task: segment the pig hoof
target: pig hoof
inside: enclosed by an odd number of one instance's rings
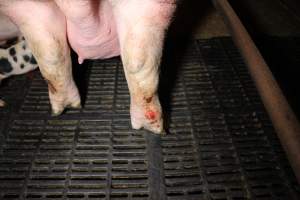
[[[143,126],[145,127],[144,128],[147,130],[152,132],[156,134],[165,135],[165,131],[164,133],[163,128],[162,126],[154,126],[147,124]]]
[[[163,120],[160,113],[158,112],[154,113],[153,111],[146,111],[146,113],[145,115],[141,115],[142,112],[138,112],[136,109],[132,109],[131,114],[131,124],[133,129],[139,129],[143,128],[156,134],[160,134],[164,136],[165,132],[163,128]]]
[[[139,130],[140,129],[143,127],[141,123],[138,122],[140,121],[135,119],[137,118],[132,117],[131,120],[131,124],[133,129]]]
[[[67,106],[67,108],[78,109],[82,109],[82,106],[80,100],[79,102],[75,102],[70,104],[70,105]]]
[[[156,134],[164,134],[163,120],[162,115],[161,108],[157,95],[153,95],[152,97],[148,98],[136,99],[132,98],[131,100],[130,111],[132,128],[135,129],[139,129],[143,128],[152,132]]]
[[[77,109],[81,109],[82,108],[81,103],[81,101],[77,101],[77,102],[72,103],[65,106],[65,108]],[[58,109],[52,109],[52,114],[51,114],[53,117],[58,116],[62,114],[64,110],[64,108],[60,108]]]
[[[2,107],[6,106],[6,103],[2,100],[0,98],[0,107]]]
[[[66,92],[55,93],[49,92],[49,97],[52,110],[52,116],[57,116],[61,114],[62,114],[65,109],[65,108],[80,109],[81,107],[81,101],[80,96],[77,89],[75,85],[73,85],[73,86],[66,89],[68,91]]]
[[[56,117],[62,114],[63,110],[52,110],[51,115],[52,117]]]
[[[139,124],[134,122],[130,123],[132,124],[132,128],[138,130],[142,128],[143,128],[156,134],[165,135],[166,133],[161,126],[157,126],[150,124],[145,123],[144,125]],[[132,121],[134,121],[133,119]]]

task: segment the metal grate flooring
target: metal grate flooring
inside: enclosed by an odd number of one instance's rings
[[[160,91],[161,100],[166,112],[169,129],[169,135],[160,137],[143,130],[137,131],[131,129],[129,118],[129,95],[120,59],[89,62],[84,66],[77,66],[76,71],[80,71],[79,87],[85,102],[82,110],[69,110],[60,117],[51,117],[46,85],[38,71],[31,74],[10,78],[0,89],[0,94],[10,105],[0,110],[0,199],[149,199],[187,200],[210,199],[220,200],[263,199],[300,199],[300,191],[286,158],[263,107],[241,57],[229,37],[216,39],[192,41],[185,47],[172,44],[168,45],[162,68]],[[176,49],[183,49],[176,54]]]

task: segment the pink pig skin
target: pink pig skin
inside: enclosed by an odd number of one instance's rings
[[[44,0],[40,1],[34,0],[0,0],[0,8],[1,12],[7,15],[18,27],[25,38],[30,49],[35,57],[41,72],[48,85],[49,94],[49,98],[51,105],[53,115],[60,115],[66,107],[79,108],[81,107],[81,103],[79,93],[72,76],[72,67],[70,54],[70,50],[67,39],[66,20],[63,12],[59,8],[55,2],[51,0]]]
[[[131,98],[131,105],[130,110],[132,127],[136,129],[145,128],[155,133],[161,133],[163,129],[163,123],[161,107],[157,96],[158,74],[165,33],[169,25],[176,7],[176,0],[43,0],[39,1],[35,0],[0,0],[0,11],[8,16],[17,25],[27,41],[39,65],[42,74],[48,83],[50,103],[54,114],[58,115],[67,107],[80,108],[80,98],[72,77],[72,73],[69,44],[78,55],[80,64],[86,59],[110,58],[121,54]]]
[[[66,17],[67,25],[67,33],[69,42],[71,46],[76,52],[79,58],[79,64],[85,59],[89,59],[108,58],[120,55],[119,44],[116,28],[115,21],[112,10],[111,4],[106,0],[99,1],[73,0],[56,0],[57,4],[64,13]]]

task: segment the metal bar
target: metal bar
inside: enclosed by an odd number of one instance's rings
[[[299,122],[281,91],[270,70],[246,29],[227,0],[212,0],[216,8],[223,16],[231,31],[231,33],[236,45],[239,49],[248,67],[248,69],[262,99],[264,105],[285,151],[299,183],[300,183],[300,127]]]

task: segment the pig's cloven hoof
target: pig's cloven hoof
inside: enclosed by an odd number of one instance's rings
[[[131,124],[133,129],[139,130],[139,129],[143,128],[156,134],[158,134],[165,135],[165,131],[163,129],[162,125],[159,125],[160,123],[158,123],[157,122],[158,126],[154,124],[152,124],[148,122],[145,120],[146,121],[141,121],[137,122],[136,119],[131,118]]]
[[[3,100],[0,99],[0,107],[4,107],[6,104]]]
[[[51,93],[53,92],[49,91],[49,96],[51,104],[52,112],[52,116],[58,116],[62,114],[65,109],[65,108],[80,109],[81,109],[81,101],[80,96],[78,90],[75,85],[72,85],[68,87],[61,92]],[[68,92],[63,92],[66,91]]]
[[[81,109],[81,101],[79,93],[77,87],[74,85],[72,85],[68,87],[67,88],[60,91],[55,91],[55,93],[50,90],[49,91],[49,98],[52,110],[52,116],[58,116],[62,114],[66,107],[67,108]]]
[[[82,109],[82,106],[80,100],[79,102],[75,102],[67,106],[66,108],[78,109]]]
[[[61,115],[64,110],[52,110],[51,115],[53,117],[55,117]]]
[[[133,129],[139,129],[143,128],[152,132],[156,134],[162,134],[162,136],[165,132],[163,126],[163,120],[161,112],[161,108],[159,102],[154,103],[154,105],[152,101],[151,105],[141,106],[135,103],[132,103],[130,107],[131,119],[131,124]]]
[[[74,102],[70,104],[68,104],[64,107],[67,108],[76,109],[80,109],[82,108],[80,99],[79,101]],[[51,116],[55,117],[61,115],[65,109],[62,107],[56,109],[52,108],[52,111]]]

